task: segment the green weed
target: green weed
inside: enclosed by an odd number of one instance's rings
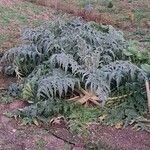
[[[1,89],[0,94],[0,102],[3,103],[9,103],[13,101],[13,98],[7,93],[8,92],[4,90],[3,92]]]
[[[139,35],[143,36],[146,35],[147,32],[142,28],[139,27],[137,28],[136,29],[133,33],[135,35]]]
[[[26,14],[21,13],[16,10],[2,6],[0,6],[0,15],[1,21],[4,26],[10,24],[8,23],[12,20],[15,20],[17,23],[17,21],[22,24],[26,23],[27,22],[27,18],[28,18]]]
[[[137,22],[139,22],[143,19],[145,18],[149,18],[149,14],[150,14],[149,10],[145,9],[136,9],[138,10],[134,10],[134,15]]]
[[[37,149],[38,150],[44,150],[46,145],[47,145],[47,142],[45,140],[41,139],[35,142],[35,146]]]

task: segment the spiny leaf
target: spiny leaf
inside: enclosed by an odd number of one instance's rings
[[[79,79],[78,79],[74,77],[70,74],[67,74],[60,69],[54,69],[52,75],[41,79],[40,81],[39,79],[38,87],[38,91],[37,95],[40,97],[41,95],[43,98],[43,95],[50,97],[56,96],[58,91],[59,97],[61,97],[63,93],[65,94],[67,93],[69,88],[73,90],[76,85],[79,89],[80,85]]]
[[[52,55],[50,59],[52,65],[54,62],[55,66],[57,64],[65,70],[66,73],[70,67],[72,71],[72,73],[75,73],[80,67],[77,62],[73,59],[73,56],[69,54],[62,53],[60,54],[56,54]]]

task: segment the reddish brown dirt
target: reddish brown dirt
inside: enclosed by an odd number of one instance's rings
[[[0,149],[5,150],[32,150],[37,149],[36,143],[40,141],[42,141],[46,143],[43,149],[48,150],[63,150],[66,146],[71,148],[75,150],[76,149],[80,148],[80,150],[83,150],[83,143],[78,137],[74,136],[67,131],[66,129],[60,128],[56,128],[46,129],[32,125],[33,126],[21,126],[18,121],[15,120],[7,117],[2,114],[6,111],[14,110],[18,108],[21,108],[26,106],[26,102],[20,101],[14,101],[13,103],[7,104],[0,104]],[[75,143],[76,144],[71,144],[71,143]]]
[[[46,144],[44,148],[47,150],[60,150],[65,146],[65,142],[62,140],[57,138],[49,133],[45,130],[37,127],[31,126],[19,126],[16,121],[6,117],[4,115],[0,115],[0,149],[6,150],[10,149],[11,150],[32,150],[37,149],[36,144],[37,141],[41,140],[46,142]]]
[[[91,138],[90,136],[91,141],[100,140],[100,141],[104,141],[109,144],[115,148],[115,150],[150,150],[150,134],[146,132],[140,131],[134,131],[134,130],[130,128],[120,129],[116,129],[112,127],[106,126],[94,125],[94,124],[90,126],[90,128]]]
[[[0,149],[7,150],[9,149],[14,150],[25,150],[25,149],[29,150],[33,150],[37,148],[36,146],[36,142],[39,141],[46,141],[45,150],[60,150],[64,148],[66,144],[71,147],[78,148],[79,144],[81,145],[80,140],[79,142],[78,138],[73,137],[67,130],[59,129],[58,127],[58,131],[53,129],[50,131],[57,135],[55,136],[53,135],[48,131],[43,128],[38,127],[31,125],[33,126],[20,126],[18,121],[15,120],[7,117],[4,115],[2,114],[6,111],[14,110],[17,108],[21,108],[26,106],[26,102],[20,101],[14,101],[13,103],[7,104],[0,104]],[[75,142],[77,146],[74,146],[71,144],[66,143],[66,141],[70,141]],[[71,140],[75,139],[74,140],[74,141]],[[66,140],[61,140],[64,139]]]
[[[13,83],[17,81],[18,80],[14,77],[4,77],[1,73],[0,76],[0,90],[5,89],[7,89],[8,86]],[[1,66],[0,65],[0,67],[1,67]]]

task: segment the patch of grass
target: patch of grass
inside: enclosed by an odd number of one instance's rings
[[[45,8],[41,6],[35,5],[29,2],[25,2],[15,5],[15,7],[17,10],[21,10],[26,12],[26,10],[31,11],[31,12],[36,14],[37,15],[44,11],[45,11],[46,8]]]
[[[26,23],[27,21],[28,16],[25,14],[21,13],[16,10],[6,7],[2,6],[0,6],[0,14],[1,22],[3,25],[3,26],[7,25],[8,26],[11,21],[11,20],[15,20],[22,24]]]
[[[85,7],[86,5],[91,4],[95,6],[98,5],[107,6],[110,1],[114,2],[112,1],[114,0],[76,0],[77,5],[82,6],[80,7]]]
[[[36,19],[31,22],[31,23],[33,27],[37,27],[40,26],[45,23],[45,21],[41,19]]]
[[[79,6],[84,8],[86,5],[90,4],[94,4],[98,1],[96,0],[91,0],[93,1],[87,0],[77,0],[77,3]]]
[[[98,8],[98,12],[103,13],[108,13],[113,12],[114,14],[114,9],[112,8],[110,9],[106,7],[100,8],[102,7]]]
[[[119,15],[118,18],[120,21],[126,21],[130,20],[130,17],[128,15],[122,14],[123,15]]]
[[[66,143],[67,144],[63,145],[62,150],[72,150],[74,148],[72,146]]]
[[[13,98],[6,92],[8,91],[2,90],[0,92],[0,102],[3,103],[9,103],[13,101]]]
[[[138,9],[134,10],[134,15],[137,22],[139,22],[143,19],[145,18],[149,18],[150,11],[146,9]]]
[[[100,114],[100,108],[96,107],[84,107],[81,105],[74,105],[67,114],[64,114],[67,119],[68,117],[69,122],[69,126],[70,130],[74,133],[79,133],[83,135],[86,135],[87,133],[86,127],[88,123],[96,121]]]
[[[148,34],[144,35],[143,40],[149,42],[150,42],[150,33],[146,33]]]
[[[0,26],[4,27],[8,27],[8,26],[12,20],[13,20],[20,25],[23,25],[24,26],[29,24],[33,22],[33,24],[37,24],[35,25],[37,26],[42,24],[44,19],[31,20],[29,17],[31,17],[32,14],[37,15],[41,14],[40,13],[45,11],[45,8],[41,6],[38,6],[28,2],[23,2],[25,3],[16,4],[14,8],[4,7],[6,6],[0,6]]]
[[[44,150],[46,145],[47,145],[47,142],[45,140],[41,139],[35,142],[35,146],[37,149],[38,150]]]
[[[146,30],[145,30],[142,28],[137,28],[133,33],[133,35],[136,35],[141,36],[141,41],[148,42],[150,41],[150,32]],[[146,46],[145,48],[147,48]]]
[[[9,38],[10,38],[11,35],[7,33],[0,33],[0,43],[1,43]]]
[[[0,42],[1,46],[0,47],[0,51],[4,51],[6,49],[14,46],[14,42],[16,44],[15,40],[17,41],[16,37],[17,37],[20,31],[23,27],[29,26],[36,27],[42,25],[44,22],[45,24],[45,18],[41,18],[43,17],[39,14],[48,11],[49,11],[49,9],[42,6],[40,6],[33,4],[29,2],[14,2],[12,6],[10,6],[0,5]],[[9,43],[7,47],[6,45],[8,44],[4,44],[8,42]],[[1,30],[5,30],[3,31],[1,33]]]
[[[86,150],[114,150],[114,148],[112,146],[105,142],[101,140],[97,141],[99,142],[88,142],[85,146]]]
[[[135,35],[142,35],[142,36],[146,34],[147,32],[142,28],[138,28],[140,27],[136,28],[136,30],[132,33]]]

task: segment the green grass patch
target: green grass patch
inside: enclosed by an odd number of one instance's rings
[[[0,33],[0,43],[2,44],[5,40],[9,39],[11,35],[6,33]]]
[[[44,150],[46,145],[47,145],[47,142],[45,140],[41,139],[35,142],[35,146],[37,149],[38,150]]]
[[[100,114],[100,108],[94,107],[84,107],[81,105],[74,105],[72,109],[71,108],[69,113],[68,111],[66,115],[65,113],[66,118],[68,118],[69,122],[69,126],[70,130],[74,133],[87,134],[86,129],[87,124],[91,122],[93,122],[97,120]]]
[[[149,10],[145,9],[136,9],[138,10],[134,10],[134,15],[137,22],[139,22],[143,19],[145,18],[149,18],[150,12]]]
[[[0,11],[1,25],[4,26],[8,26],[10,24],[11,20],[16,20],[16,22],[20,22],[18,23],[23,24],[27,23],[28,16],[25,14],[21,13],[16,10],[2,6],[0,6]]]
[[[142,28],[137,27],[139,28],[135,29],[136,30],[132,33],[135,35],[139,35],[143,36],[147,34],[147,31],[146,31]]]
[[[14,7],[18,10],[21,10],[26,12],[26,10],[31,11],[31,12],[36,14],[37,15],[44,11],[45,11],[46,8],[41,6],[36,5],[29,2],[23,2],[25,3],[20,3],[18,6],[18,4]]]
[[[36,27],[40,26],[45,23],[47,22],[41,19],[35,19],[34,21],[33,19],[31,25],[32,23],[32,27]]]
[[[118,16],[119,21],[129,21],[130,19],[131,18],[127,15],[123,14]]]

